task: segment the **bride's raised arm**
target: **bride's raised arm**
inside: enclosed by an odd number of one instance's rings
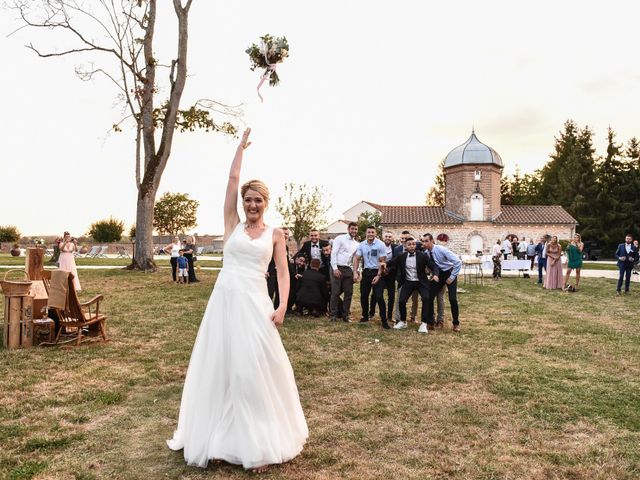
[[[243,134],[232,163],[230,169],[224,205],[224,219],[225,227],[224,240],[226,240],[240,221],[237,209],[238,191],[241,168],[244,150],[252,143],[248,139],[251,132],[251,128],[247,128]]]

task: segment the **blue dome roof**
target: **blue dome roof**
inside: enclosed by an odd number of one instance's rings
[[[501,157],[495,150],[479,141],[474,132],[473,132],[466,142],[452,150],[445,158],[444,164],[444,168],[452,167],[463,164],[494,164],[503,167],[503,163]]]

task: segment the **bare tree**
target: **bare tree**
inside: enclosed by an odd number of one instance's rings
[[[236,127],[227,121],[216,123],[210,115],[210,111],[236,117],[241,114],[240,107],[232,107],[210,100],[199,100],[187,110],[180,110],[179,106],[187,78],[188,22],[192,0],[171,0],[178,23],[176,56],[167,64],[161,64],[153,52],[157,10],[157,0],[94,0],[90,3],[79,0],[14,0],[12,7],[18,12],[24,28],[52,30],[65,34],[72,46],[60,51],[46,51],[31,44],[26,46],[42,58],[88,53],[106,55],[116,60],[116,68],[76,67],[76,72],[81,79],[88,80],[103,74],[117,87],[119,100],[124,104],[124,117],[113,125],[113,131],[121,131],[124,123],[131,122],[135,128],[135,180],[138,192],[137,202],[135,256],[130,267],[145,270],[156,270],[153,259],[153,220],[155,200],[160,181],[170,155],[175,130],[186,131],[201,129],[235,135]],[[160,67],[168,70],[168,98],[158,107],[155,101],[159,91],[157,72]]]

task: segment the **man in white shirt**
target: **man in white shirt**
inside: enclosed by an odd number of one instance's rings
[[[331,252],[331,268],[333,272],[331,283],[331,298],[330,305],[332,321],[337,321],[337,317],[338,301],[340,294],[344,293],[343,298],[343,313],[342,318],[344,322],[349,322],[350,307],[353,291],[354,276],[353,269],[353,257],[357,249],[359,244],[355,239],[358,229],[357,223],[351,222],[348,227],[348,233],[340,235],[334,239]]]
[[[503,242],[503,247],[504,260],[507,260],[508,256],[508,255],[512,253],[512,244],[510,239],[510,235],[508,236],[507,236]]]

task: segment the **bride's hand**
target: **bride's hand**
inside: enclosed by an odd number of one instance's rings
[[[283,324],[286,310],[281,308],[277,308],[273,313],[271,317],[271,319],[275,326],[278,328]]]
[[[251,128],[247,128],[244,132],[241,139],[239,146],[239,148],[245,149],[249,147],[250,146],[252,142],[251,143],[248,139],[251,132]]]

